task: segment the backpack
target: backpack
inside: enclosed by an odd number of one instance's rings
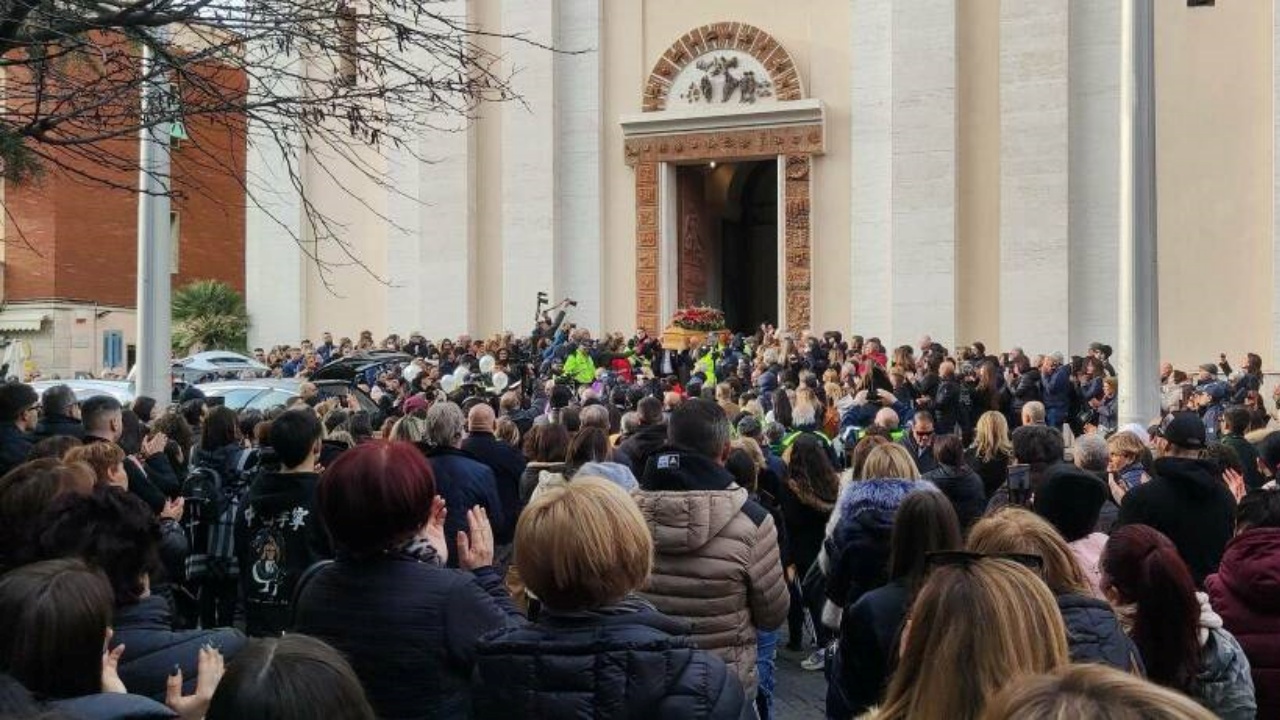
[[[254,473],[250,472],[251,460],[256,460],[255,454],[243,449],[237,457],[233,472],[225,476],[221,469],[205,464],[193,465],[182,486],[182,494],[186,502],[183,524],[189,542],[190,552],[185,562],[186,579],[191,581],[235,579],[239,576],[238,554],[235,542],[235,523],[253,480]]]

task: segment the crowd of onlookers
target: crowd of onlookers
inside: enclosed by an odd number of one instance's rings
[[[1280,718],[1280,433],[1272,433],[1256,354],[1235,372],[1222,357],[1189,375],[1165,368],[1165,410],[1149,425],[1120,425],[1111,348],[1096,343],[1080,357],[989,354],[980,343],[949,350],[926,338],[888,353],[877,339],[782,334],[766,326],[753,336],[717,334],[684,346],[645,336],[600,340],[548,314],[529,337],[429,342],[419,336],[317,342],[261,354],[278,373],[303,378],[297,398],[267,412],[231,409],[188,389],[175,405],[77,396],[64,385],[43,392],[13,381],[0,392],[0,717],[367,718],[774,718],[780,652],[825,678],[828,718]],[[397,351],[336,395],[304,381],[326,361],[372,350]],[[368,394],[377,410],[362,409],[355,392]]]

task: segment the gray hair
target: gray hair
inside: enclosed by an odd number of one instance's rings
[[[1038,401],[1029,401],[1023,406],[1022,413],[1023,417],[1029,419],[1031,423],[1044,423],[1046,418],[1046,412],[1044,404]]]
[[[1076,438],[1072,450],[1074,463],[1076,467],[1090,472],[1099,473],[1106,471],[1109,459],[1109,454],[1106,441],[1100,436],[1095,434],[1087,434]]]
[[[601,429],[608,433],[610,429],[610,419],[608,409],[602,405],[591,405],[583,408],[579,415],[580,427],[596,427]]]
[[[426,420],[410,415],[401,418],[395,422],[390,435],[390,439],[396,441],[403,441],[415,443],[422,442],[426,436]]]
[[[64,384],[57,384],[45,390],[42,397],[42,413],[47,417],[53,415],[67,415],[70,408],[78,403],[78,399],[70,387]]]
[[[637,431],[641,425],[640,416],[638,412],[632,411],[622,415],[620,423],[620,427],[622,434],[627,435],[631,434]]]
[[[459,406],[452,402],[433,404],[428,411],[426,419],[425,438],[426,443],[433,447],[452,447],[461,439],[464,425],[464,416]]]

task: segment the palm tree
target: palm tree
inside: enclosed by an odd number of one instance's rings
[[[172,345],[175,351],[182,352],[217,349],[245,350],[249,320],[244,300],[236,290],[227,284],[216,280],[197,280],[176,290],[172,296],[171,312],[173,324]]]

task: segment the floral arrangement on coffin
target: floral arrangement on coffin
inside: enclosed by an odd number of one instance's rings
[[[720,310],[704,306],[695,306],[677,310],[673,317],[672,325],[677,328],[705,332],[721,330],[725,327],[724,313]]]

